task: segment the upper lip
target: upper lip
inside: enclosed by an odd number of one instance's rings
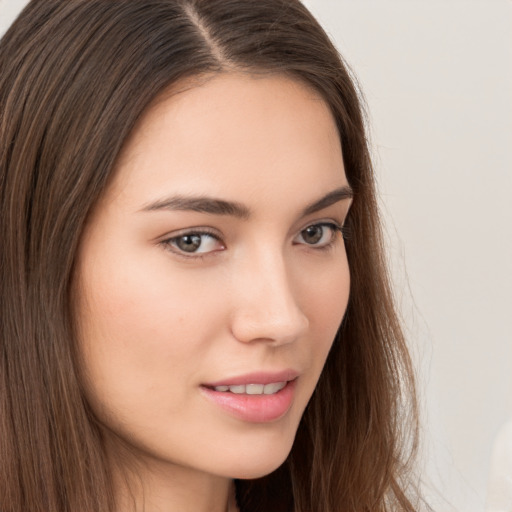
[[[208,382],[203,386],[211,387],[237,385],[260,384],[266,384],[290,381],[296,379],[300,373],[292,369],[287,369],[282,371],[272,372],[266,372],[262,371],[249,373],[226,378],[213,382]]]

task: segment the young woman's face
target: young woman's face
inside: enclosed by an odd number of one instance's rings
[[[314,389],[348,303],[349,272],[341,230],[350,205],[350,189],[346,179],[338,133],[329,108],[316,93],[290,78],[272,75],[257,77],[232,73],[217,76],[161,100],[145,115],[122,154],[115,178],[90,218],[79,251],[77,278],[77,311],[88,398],[100,421],[139,454],[142,459],[227,477],[252,478],[268,473],[283,462],[291,448],[299,421]]]

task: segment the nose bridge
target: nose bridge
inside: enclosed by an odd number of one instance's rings
[[[255,340],[266,340],[278,344],[288,343],[293,341],[305,331],[308,325],[308,320],[301,308],[291,270],[287,264],[283,251],[275,247],[271,248],[267,247],[255,251],[238,266],[234,281],[236,289],[236,297],[232,327],[233,333],[238,340],[247,342]]]

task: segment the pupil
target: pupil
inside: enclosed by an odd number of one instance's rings
[[[186,252],[194,252],[200,247],[201,243],[201,239],[200,235],[184,235],[177,240],[177,244],[180,249]]]
[[[309,226],[305,231],[303,236],[305,241],[308,243],[313,244],[318,243],[321,239],[323,234],[323,230],[321,226]]]

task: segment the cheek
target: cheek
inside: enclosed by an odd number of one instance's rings
[[[104,258],[102,262],[92,268],[86,268],[81,277],[83,293],[83,311],[84,323],[104,334],[110,334],[110,342],[118,341],[122,344],[138,339],[140,348],[159,342],[163,339],[170,341],[176,331],[184,335],[193,335],[198,324],[189,320],[197,318],[197,312],[205,302],[213,305],[219,303],[209,297],[208,288],[201,281],[200,276],[195,277],[191,273],[172,271],[172,266],[167,264],[166,259],[161,257],[153,259],[147,257],[143,251],[138,257],[135,251],[130,258]],[[206,309],[203,314],[209,314]]]
[[[310,338],[310,343],[304,345],[310,349],[309,358],[314,374],[319,377],[338,330],[343,319],[348,305],[350,285],[350,271],[345,257],[324,266],[316,266],[316,271],[309,274],[302,272],[304,277],[301,281],[301,307],[307,314],[309,320]]]
[[[106,251],[101,263],[80,269],[81,295],[78,306],[81,348],[92,401],[128,408],[130,400],[136,401],[137,397],[147,401],[148,396],[157,397],[162,391],[168,394],[171,388],[176,395],[187,387],[176,383],[184,384],[195,377],[194,370],[197,366],[197,357],[209,349],[209,341],[218,327],[219,310],[220,305],[217,297],[212,297],[208,287],[201,288],[198,280],[182,272],[171,272],[165,263],[138,260],[132,256],[129,260],[118,257],[108,260]],[[201,322],[198,322],[198,311],[201,311]]]
[[[312,274],[303,287],[304,290],[303,295],[305,302],[305,308],[310,312],[309,316],[315,330],[323,331],[327,337],[330,333],[334,336],[344,316],[348,302],[350,286],[350,274],[347,261],[344,257],[340,262],[327,266],[323,269]]]

